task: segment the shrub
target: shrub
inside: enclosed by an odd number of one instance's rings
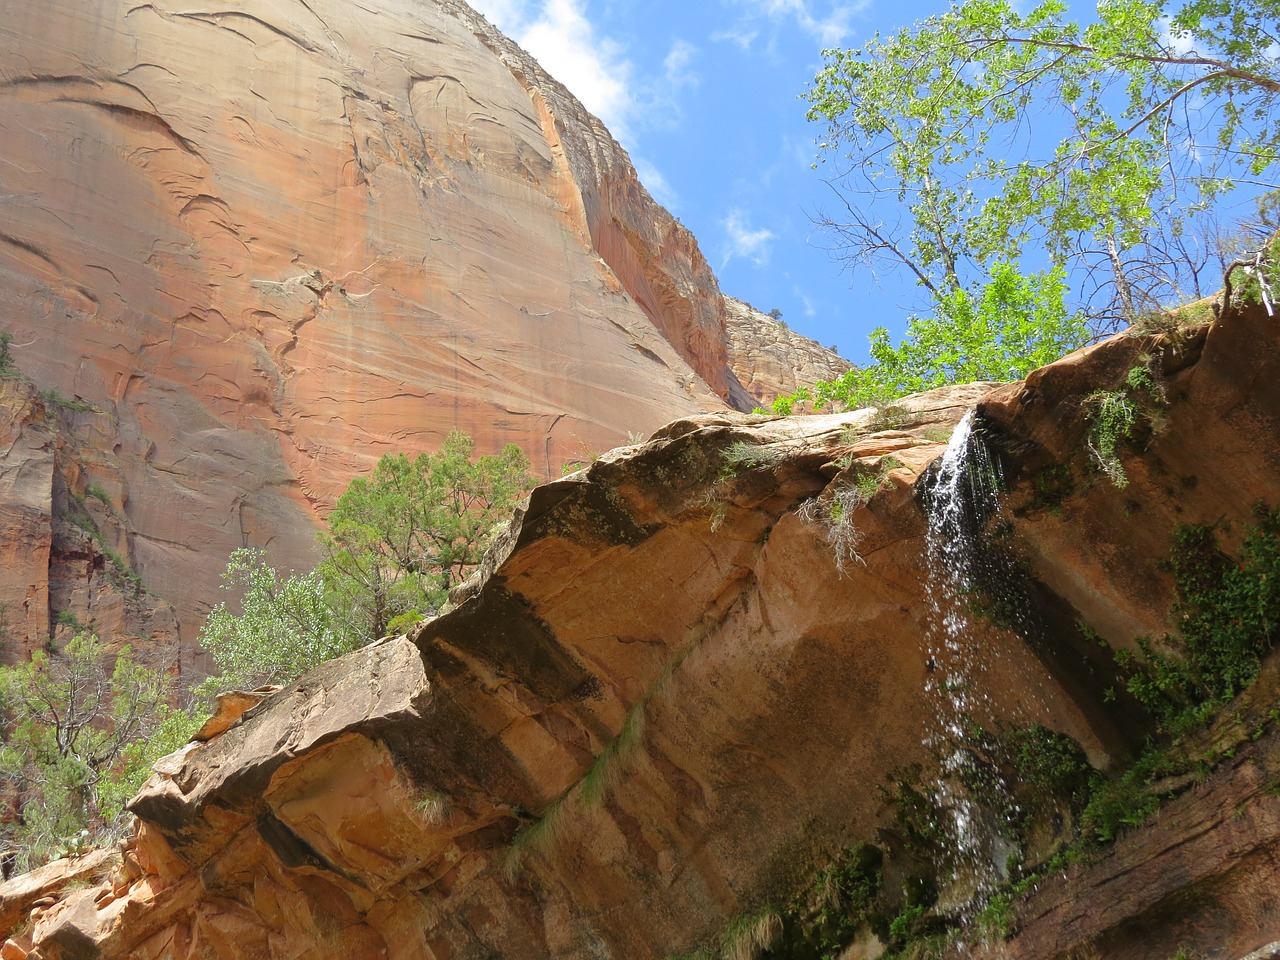
[[[1119,443],[1130,437],[1138,422],[1139,411],[1133,402],[1124,391],[1097,391],[1089,396],[1086,402],[1093,409],[1089,434],[1089,450],[1100,470],[1119,488],[1127,487],[1129,480],[1118,453]]]
[[[25,870],[75,847],[104,844],[119,836],[126,821],[123,803],[139,789],[155,759],[184,742],[197,724],[187,712],[172,708],[173,684],[166,672],[138,662],[128,646],[112,654],[96,637],[82,632],[63,648],[37,651],[28,662],[0,669],[0,704],[4,737],[0,739],[0,777],[21,803],[22,817],[6,818],[0,830],[0,840],[18,853],[19,867]]]

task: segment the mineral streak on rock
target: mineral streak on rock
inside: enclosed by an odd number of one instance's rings
[[[471,432],[483,451],[518,442],[545,475],[677,416],[751,403],[726,365],[723,301],[693,238],[648,196],[624,152],[601,125],[524,53],[455,0],[382,0],[374,6],[329,0],[253,0],[222,7],[172,0],[117,5],[54,0],[9,8],[0,22],[0,133],[6,157],[0,173],[0,308],[18,366],[38,384],[97,405],[115,419],[115,430],[89,439],[118,466],[136,568],[151,589],[175,603],[189,642],[231,548],[265,544],[281,568],[311,566],[317,521],[348,481],[385,452],[434,448],[453,427]],[[24,587],[5,572],[10,604]]]

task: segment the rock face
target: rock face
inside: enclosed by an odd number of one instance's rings
[[[729,363],[737,379],[751,396],[754,404],[768,408],[774,398],[792,393],[819,380],[833,380],[854,366],[834,352],[791,330],[774,318],[735,298],[725,297]]]
[[[43,394],[21,376],[0,377],[0,440],[4,453],[0,458],[0,561],[5,589],[0,595],[0,635],[9,656],[26,659],[44,638],[65,639],[83,626],[118,644],[142,639],[153,652],[177,658],[178,624],[172,607],[147,593],[132,566],[130,527],[123,508],[124,479],[109,458],[79,442],[77,436],[110,437],[117,425],[103,409],[81,409],[55,394]]]
[[[968,697],[981,723],[1037,722],[1075,737],[1096,767],[1113,766],[1145,735],[1132,704],[1106,693],[1119,682],[1109,653],[1076,627],[1083,622],[1115,648],[1172,627],[1170,576],[1161,567],[1177,522],[1214,522],[1238,532],[1257,499],[1280,504],[1280,352],[1273,322],[1258,309],[1178,340],[1116,338],[1006,387],[952,389],[908,400],[892,426],[860,414],[783,419],[712,415],[674,421],[645,444],[612,452],[586,470],[542,486],[446,615],[320,668],[250,709],[223,733],[167,758],[133,806],[142,823],[118,870],[102,885],[57,894],[9,949],[44,957],[228,958],[667,957],[718,942],[729,923],[812,887],[816,870],[853,841],[896,835],[881,787],[886,775],[933,761],[926,742],[938,723],[936,607],[922,498],[950,427],[972,404],[1007,477],[1001,535],[1027,572],[1024,630],[973,618],[962,641],[974,655]],[[1278,688],[1274,674],[1236,721],[1263,724],[1255,742],[1099,860],[1043,885],[1023,909],[1021,931],[989,956],[1167,958],[1179,950],[1236,960],[1280,939],[1275,893],[1280,733],[1264,725]],[[1130,483],[1121,490],[1090,464],[1088,435],[1096,390],[1121,390],[1136,365],[1151,373],[1152,429],[1118,454]],[[852,531],[854,552],[838,572],[831,540]],[[899,850],[887,841],[886,884]]]
[[[473,433],[483,451],[516,441],[545,474],[683,414],[750,404],[727,365],[722,302],[713,276],[690,234],[652,201],[609,133],[528,57],[457,0],[383,0],[372,6],[328,0],[250,0],[225,10],[180,0],[124,5],[53,1],[8,9],[0,25],[0,130],[6,161],[0,175],[0,327],[13,333],[16,364],[40,386],[92,404],[101,416],[76,422],[80,442],[112,464],[113,500],[125,516],[131,562],[150,589],[174,602],[189,641],[228,552],[247,543],[268,547],[281,568],[311,566],[317,521],[348,481],[387,451],[432,449],[454,427]],[[2,598],[12,607],[26,602],[27,580],[5,571]],[[31,491],[39,461],[13,465]]]

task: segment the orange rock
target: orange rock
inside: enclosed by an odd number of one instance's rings
[[[0,98],[6,129],[6,192],[30,199],[9,211],[0,245],[0,303],[18,367],[39,385],[93,405],[67,424],[122,517],[120,552],[153,593],[175,604],[187,645],[183,671],[208,668],[190,649],[228,554],[243,543],[269,545],[279,567],[307,568],[316,560],[313,532],[347,482],[386,452],[432,449],[455,427],[472,433],[484,453],[516,441],[544,476],[684,414],[750,402],[727,365],[723,307],[715,278],[689,233],[647,195],[625,153],[596,119],[519,49],[461,3],[384,0],[375,10],[334,0],[302,5],[265,0],[242,12],[171,11],[162,6],[113,7],[52,0],[6,20],[0,58],[15,65]],[[4,565],[5,596],[27,607],[44,628],[46,509],[10,530],[21,565]],[[31,494],[48,501],[33,467],[51,464],[48,449],[9,454],[33,465],[23,478]]]

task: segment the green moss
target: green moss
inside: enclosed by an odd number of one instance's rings
[[[588,804],[599,805],[620,776],[620,768],[625,759],[634,753],[641,743],[644,727],[644,712],[648,700],[642,698],[628,713],[617,735],[601,752],[580,782],[582,799]]]
[[[503,874],[509,880],[514,880],[529,857],[533,855],[544,855],[552,849],[557,841],[563,828],[562,818],[565,814],[565,798],[561,797],[548,806],[541,817],[518,830],[513,838],[503,863]]]
[[[1043,468],[1036,476],[1034,482],[1034,495],[1031,506],[1036,509],[1056,510],[1075,490],[1075,483],[1072,471],[1068,464],[1058,464]]]

